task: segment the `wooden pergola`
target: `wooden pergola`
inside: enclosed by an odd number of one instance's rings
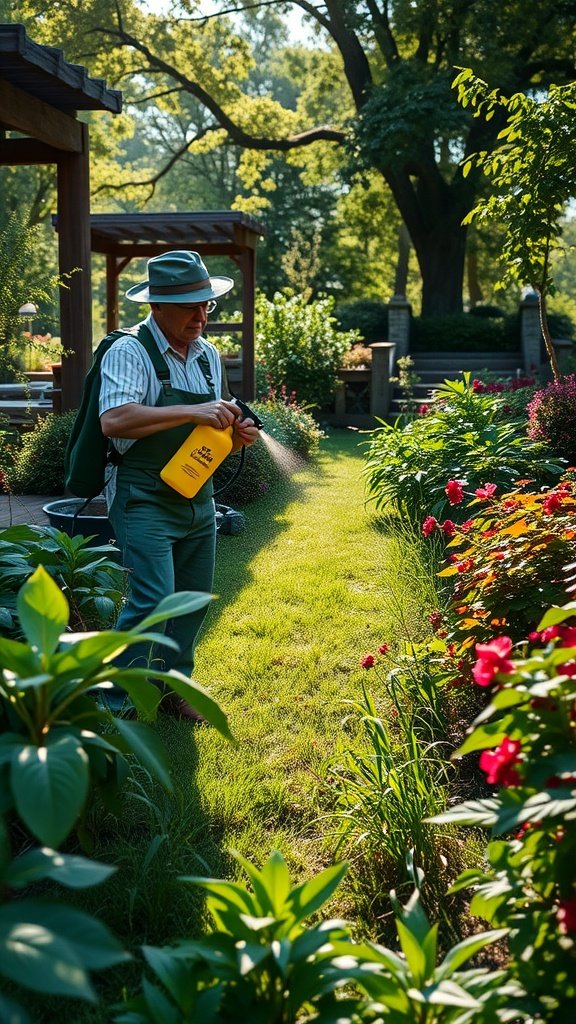
[[[119,278],[128,263],[135,258],[149,258],[171,249],[187,249],[197,251],[207,262],[210,271],[210,257],[225,255],[235,263],[241,275],[242,320],[234,323],[216,321],[208,327],[212,333],[240,332],[242,341],[242,375],[238,394],[247,401],[253,398],[255,386],[254,371],[254,313],[256,246],[264,231],[263,226],[247,215],[233,211],[206,211],[202,212],[162,213],[94,214],[90,218],[92,252],[106,255],[106,322],[108,332],[118,327],[118,304]],[[142,280],[147,276],[144,266]]]
[[[103,80],[90,78],[83,67],[65,62],[61,50],[31,42],[21,24],[0,24],[0,166],[55,164],[57,173],[57,191],[59,270],[61,275],[71,275],[65,288],[60,289],[60,328],[62,347],[71,353],[62,359],[62,408],[67,409],[79,406],[83,381],[92,359],[92,315],[89,168],[89,134],[88,125],[77,120],[77,111],[106,111],[118,114],[121,110],[121,92],[107,88]]]

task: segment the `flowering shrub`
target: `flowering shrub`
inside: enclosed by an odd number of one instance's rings
[[[364,470],[368,495],[378,510],[387,506],[411,521],[421,523],[426,513],[437,518],[460,503],[465,491],[472,492],[487,480],[507,491],[523,478],[529,478],[541,483],[549,482],[563,470],[552,460],[544,443],[525,437],[525,416],[502,416],[502,408],[507,395],[478,393],[473,386],[468,373],[463,381],[445,381],[429,405],[427,413],[413,419],[405,426],[384,425],[371,433]],[[446,480],[452,480],[454,487],[449,493],[446,489]]]
[[[547,606],[564,601],[567,595],[566,568],[576,551],[576,490],[572,481],[565,479],[553,488],[536,493],[517,490],[498,496],[496,486],[490,482],[477,489],[466,511],[476,510],[472,517],[454,529],[448,547],[448,564],[438,573],[441,578],[450,578],[453,584],[449,610],[453,625],[449,638],[468,649],[477,640],[490,640],[495,628],[505,627],[516,641],[533,628]],[[428,516],[421,529],[428,536],[441,530],[450,537],[453,524],[446,531],[446,523],[431,525]]]
[[[501,635],[489,644],[475,646],[478,659],[472,673],[479,683],[490,686],[491,702],[474,723],[474,728],[454,756],[480,753],[479,764],[489,785],[500,787],[492,796],[464,803],[434,818],[434,822],[467,824],[490,829],[493,839],[487,849],[487,868],[464,871],[450,891],[474,887],[470,912],[495,926],[507,928],[511,973],[532,996],[524,1005],[531,1019],[559,1022],[568,1021],[576,1003],[576,877],[574,869],[576,854],[576,625],[576,602],[547,612],[532,636],[532,649],[524,648],[525,658],[512,658],[512,639]]]
[[[529,422],[528,433],[531,438],[545,443],[555,452],[572,463],[576,463],[576,374],[571,374],[549,383],[545,389],[536,392],[528,407]]]

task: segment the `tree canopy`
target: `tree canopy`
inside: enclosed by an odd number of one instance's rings
[[[157,147],[148,178],[157,177],[161,150],[174,167],[178,160],[223,149],[227,161],[233,149],[244,192],[233,200],[249,213],[261,209],[267,193],[277,189],[278,154],[308,182],[330,187],[337,198],[348,195],[360,181],[380,179],[394,199],[396,227],[403,220],[415,251],[422,279],[422,312],[451,312],[461,310],[467,233],[464,220],[485,185],[478,167],[464,178],[460,164],[470,153],[492,150],[503,120],[480,121],[458,106],[451,89],[455,66],[469,66],[487,82],[511,95],[573,80],[576,0],[543,0],[529,5],[523,0],[358,0],[296,0],[274,3],[215,0],[210,17],[202,14],[198,0],[175,0],[162,15],[132,0],[15,0],[12,17],[28,24],[36,39],[63,47],[68,59],[77,59],[124,91],[128,112],[142,112],[139,123],[147,146]],[[316,49],[286,48],[281,15],[299,8],[315,31]],[[124,183],[139,176],[123,174]],[[282,52],[282,60],[269,60]]]

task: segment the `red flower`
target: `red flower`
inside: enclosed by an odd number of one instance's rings
[[[455,658],[456,654],[456,647],[455,643],[449,643],[447,647],[447,653],[450,658]]]
[[[515,766],[520,762],[519,756],[521,749],[521,741],[514,741],[505,736],[501,745],[493,750],[484,750],[480,757],[480,768],[487,774],[487,782],[491,785],[497,785],[511,787],[519,785],[520,777]]]
[[[423,523],[422,528],[422,532],[425,537],[429,537],[435,530],[439,525],[437,519],[433,516],[427,516]]]
[[[464,496],[463,483],[458,480],[449,480],[445,488],[445,492],[451,505],[459,504],[463,500]]]
[[[506,636],[501,636],[486,644],[476,644],[475,648],[478,659],[472,669],[472,674],[476,683],[481,686],[487,686],[491,684],[498,673],[506,673],[512,671],[515,665],[507,658],[512,649],[512,640]]]
[[[389,645],[385,643],[381,645],[380,645],[378,649],[379,654],[384,655],[386,655],[389,651]]]
[[[513,511],[521,507],[521,503],[517,499],[511,498],[506,500],[502,502],[502,509],[506,511]]]
[[[536,631],[532,631],[528,634],[528,639],[532,642],[536,642],[534,643],[540,642],[541,638],[540,632]]]
[[[569,626],[567,627],[563,627],[561,634],[562,638],[561,647],[576,647],[576,626]]]
[[[478,393],[482,393],[485,389],[483,382],[476,378],[472,382],[472,387],[474,392]]]
[[[564,934],[576,931],[576,894],[569,899],[560,901],[556,915],[560,932]]]
[[[472,527],[474,524],[474,520],[470,519],[461,524],[460,529],[461,531],[465,533],[469,531]]]
[[[367,654],[361,659],[360,664],[364,669],[369,669],[373,667],[375,663],[375,659],[373,654]]]
[[[543,643],[547,643],[551,640],[556,639],[561,636],[561,630],[558,625],[554,625],[544,629],[540,634],[540,638]]]
[[[456,527],[455,523],[451,520],[447,519],[441,526],[442,530],[447,537],[453,536],[456,531]]]
[[[477,488],[474,492],[476,496],[482,499],[489,499],[493,497],[497,488],[497,485],[492,483],[486,483],[483,487]]]
[[[427,415],[430,410],[430,409],[429,405],[425,404],[421,404],[418,408],[418,414],[421,416]]]
[[[566,676],[572,678],[576,676],[576,661],[571,661],[558,666],[558,674]]]
[[[456,567],[458,572],[458,573],[462,573],[466,572],[472,568],[474,564],[472,559],[467,559],[458,563]]]
[[[504,560],[505,556],[504,552],[501,551],[497,551],[493,553],[493,556],[494,560]]]
[[[548,495],[543,504],[542,508],[545,515],[550,515],[562,505],[562,496],[558,494],[553,493]]]
[[[442,623],[443,619],[441,612],[436,611],[429,614],[429,621],[434,631],[438,629]]]

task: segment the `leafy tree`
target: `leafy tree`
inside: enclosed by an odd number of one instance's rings
[[[129,92],[134,88],[157,106],[160,122],[176,113],[184,117],[193,101],[205,110],[203,123],[191,118],[181,149],[225,143],[241,147],[246,188],[267,187],[268,157],[275,152],[291,154],[308,147],[346,151],[353,173],[371,168],[385,179],[410,234],[423,280],[422,312],[460,311],[467,232],[463,219],[475,201],[482,175],[477,167],[465,179],[458,166],[462,157],[481,150],[491,152],[501,126],[500,117],[488,122],[476,120],[455,104],[450,89],[454,66],[468,64],[512,94],[573,77],[574,0],[543,0],[529,6],[519,0],[477,0],[473,3],[434,3],[424,0],[326,0],[320,7],[306,0],[274,5],[280,12],[299,7],[318,32],[318,60],[325,69],[330,60],[346,93],[324,74],[293,97],[287,89],[278,100],[268,91],[269,79],[262,77],[259,93],[250,92],[250,75],[265,57],[261,50],[253,51],[238,16],[268,4],[217,3],[214,15],[200,16],[197,0],[178,0],[166,15],[147,14],[134,0],[59,0],[48,5],[40,0],[16,0],[15,14],[34,26],[35,37],[64,46],[68,57],[76,57]]]
[[[554,290],[551,261],[553,252],[562,248],[562,218],[569,200],[575,196],[574,166],[576,83],[560,87],[551,85],[546,96],[533,98],[520,93],[507,98],[497,89],[492,90],[468,68],[461,70],[454,83],[462,106],[473,106],[477,118],[483,117],[488,120],[503,113],[508,120],[498,135],[499,143],[492,152],[482,151],[469,155],[464,164],[464,176],[477,166],[491,179],[496,191],[477,204],[464,220],[496,221],[505,225],[506,231],[501,247],[502,285],[511,281],[522,285],[529,283],[538,295],[542,331],[554,378],[560,375],[547,321],[546,295]]]

